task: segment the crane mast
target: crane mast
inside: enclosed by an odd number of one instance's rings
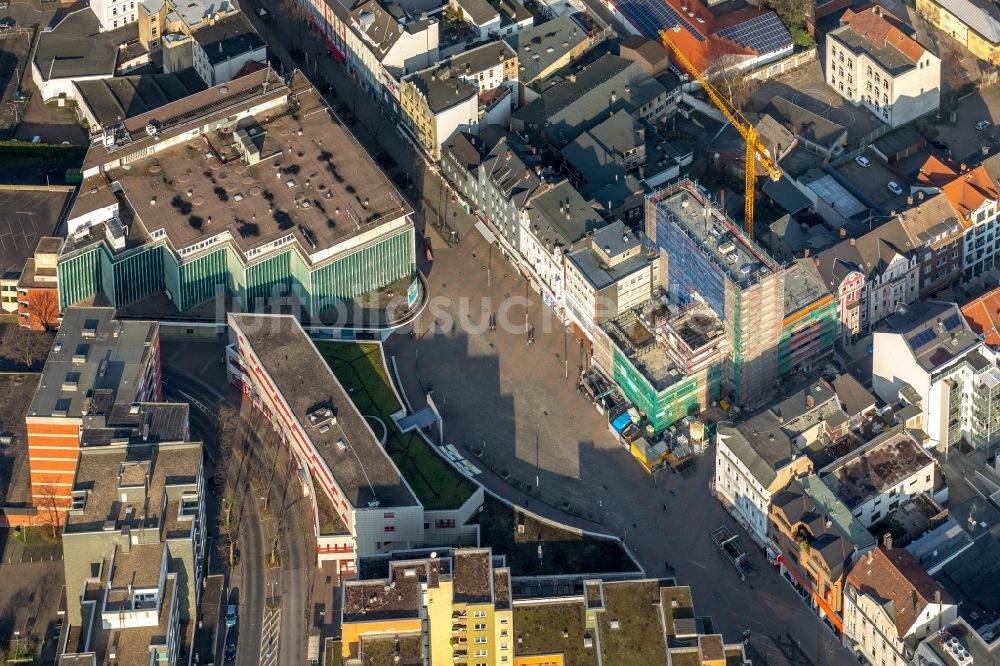
[[[742,136],[746,145],[745,188],[745,230],[752,241],[754,236],[754,202],[756,161],[759,160],[772,180],[777,181],[782,177],[783,173],[777,163],[770,155],[766,147],[761,143],[756,129],[734,105],[715,89],[670,38],[668,30],[660,30],[659,34],[662,42],[673,53],[679,64],[697,80],[713,103],[723,114],[729,122]],[[674,30],[684,29],[675,25]]]

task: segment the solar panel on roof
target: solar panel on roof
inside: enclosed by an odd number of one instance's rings
[[[923,346],[935,338],[935,333],[933,329],[927,329],[910,338],[910,343],[911,347],[917,349]]]
[[[751,19],[720,31],[720,35],[752,49],[759,54],[767,54],[784,50],[792,46],[792,40],[788,31],[774,12],[768,12]]]
[[[961,323],[959,315],[952,315],[945,319],[943,323],[946,329],[950,331],[954,329],[959,327]]]
[[[664,0],[629,0],[625,2],[616,2],[616,5],[625,18],[645,36],[651,39],[659,39],[659,31],[670,29],[678,25],[683,28],[700,42],[705,41],[705,37],[691,26],[689,22],[676,11]]]

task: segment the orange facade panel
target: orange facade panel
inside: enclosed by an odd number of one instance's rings
[[[44,471],[51,472],[62,472],[75,475],[77,467],[77,458],[73,458],[60,460],[48,458],[43,455],[38,457],[32,456],[30,460],[30,467],[33,472],[40,472]],[[50,451],[48,452],[38,452],[41,453],[54,453]]]
[[[28,439],[29,449],[35,447],[53,447],[75,449],[79,449],[79,439],[75,436],[60,435],[42,436],[37,434],[33,435],[29,434]]]
[[[36,471],[32,470],[31,475],[31,483],[34,491],[38,492],[38,488],[42,488],[52,485],[59,495],[69,495],[71,491],[75,476],[75,471],[64,472]]]
[[[71,435],[78,438],[80,429],[80,423],[75,421],[63,422],[56,423],[45,421],[34,421],[30,416],[25,419],[28,435],[36,434],[47,435]]]

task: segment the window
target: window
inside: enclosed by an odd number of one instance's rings
[[[474,630],[477,631],[485,631],[486,629],[486,624],[484,623],[476,623],[474,626]]]
[[[476,637],[475,638],[475,643],[478,644],[486,644],[488,639],[484,636],[478,636]]]
[[[384,528],[384,532],[393,532],[395,531],[395,527],[393,526],[385,526]]]
[[[487,650],[476,650],[475,653],[475,657],[486,657],[488,653]]]
[[[383,514],[383,518],[386,519],[393,519],[394,517],[394,513],[388,512],[387,512]]]
[[[486,618],[487,616],[487,611],[483,610],[478,610],[473,612],[473,617],[478,619],[481,618]]]

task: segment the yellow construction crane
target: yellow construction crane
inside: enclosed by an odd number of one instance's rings
[[[778,181],[782,176],[782,170],[770,155],[766,147],[760,141],[755,127],[736,108],[711,85],[670,38],[668,30],[660,30],[659,34],[664,45],[673,52],[677,60],[700,84],[716,107],[718,107],[735,129],[739,132],[746,142],[745,195],[745,225],[747,234],[753,239],[754,227],[755,162],[758,158],[773,181]],[[678,26],[674,29],[684,29]]]

